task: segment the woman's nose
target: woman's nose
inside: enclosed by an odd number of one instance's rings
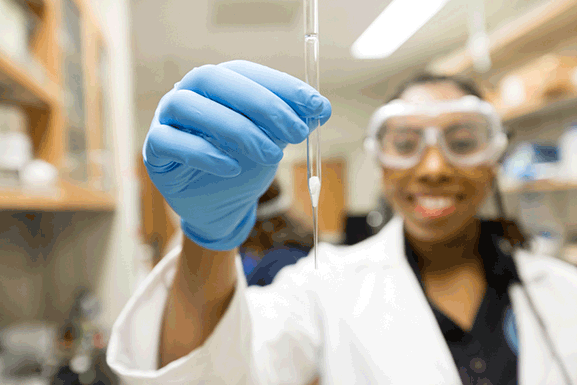
[[[440,184],[449,182],[452,178],[453,171],[450,165],[443,155],[440,149],[436,146],[429,146],[424,151],[423,157],[415,169],[415,177],[424,182],[432,184]]]

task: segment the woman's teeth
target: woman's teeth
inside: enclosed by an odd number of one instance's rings
[[[417,198],[417,203],[426,209],[433,210],[437,210],[446,208],[452,206],[455,202],[455,198],[443,197],[439,197],[421,196]]]

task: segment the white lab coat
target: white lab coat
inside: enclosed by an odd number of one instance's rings
[[[396,216],[379,234],[354,246],[335,246],[323,244],[319,250],[319,269],[315,271],[311,257],[301,259],[297,264],[284,268],[269,287],[247,287],[239,257],[237,259],[238,283],[232,301],[213,333],[200,348],[160,369],[157,360],[163,309],[175,270],[179,250],[175,250],[158,265],[127,304],[113,327],[108,350],[108,364],[129,384],[306,384],[318,373],[323,384],[461,384],[460,379],[448,346],[417,279],[406,260],[401,219]],[[520,275],[527,285],[535,304],[542,316],[572,378],[577,384],[577,269],[560,261],[519,251],[515,254]],[[521,385],[563,384],[561,373],[546,344],[537,322],[519,285],[509,288],[513,309],[516,315],[520,349],[519,372]]]

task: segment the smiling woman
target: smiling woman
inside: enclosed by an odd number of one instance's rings
[[[517,378],[517,352],[511,349],[507,333],[494,331],[510,330],[512,323],[505,327],[505,314],[512,314],[507,288],[516,280],[517,274],[515,265],[495,251],[492,238],[507,235],[500,223],[482,221],[475,216],[492,190],[496,163],[506,146],[506,139],[498,117],[490,105],[480,101],[481,95],[474,85],[455,78],[429,75],[421,75],[405,84],[385,107],[394,110],[389,113],[378,111],[373,121],[373,136],[378,137],[377,152],[382,163],[386,197],[404,221],[405,246],[408,259],[428,299],[456,363],[463,383],[475,383],[484,379],[501,384],[515,383]],[[500,278],[495,272],[504,268],[509,279]],[[471,348],[471,343],[481,343],[481,351]],[[485,325],[487,316],[494,320]],[[495,330],[495,323],[504,325]],[[473,361],[483,365],[471,366]],[[511,239],[509,244],[520,243]]]
[[[506,147],[506,138],[496,114],[490,105],[481,101],[481,94],[473,84],[459,79],[442,76],[420,75],[402,86],[390,102],[374,114],[371,123],[372,147],[383,164],[383,174],[385,182],[385,194],[397,212],[404,217],[406,230],[411,237],[425,241],[441,241],[457,234],[469,224],[490,192],[494,178],[494,165]]]

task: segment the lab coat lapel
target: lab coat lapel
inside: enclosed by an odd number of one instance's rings
[[[519,273],[528,290],[539,313],[547,326],[552,339],[557,351],[565,362],[565,366],[570,372],[571,378],[577,378],[577,349],[575,345],[577,338],[577,328],[574,309],[573,296],[566,303],[560,298],[575,289],[574,283],[565,287],[562,280],[556,279],[544,265],[544,260],[519,250],[514,256]],[[509,291],[515,316],[520,348],[519,363],[519,369],[520,384],[528,385],[553,384],[564,384],[560,368],[553,358],[551,351],[545,340],[544,334],[520,284],[514,284]],[[547,263],[555,263],[554,260]]]
[[[546,379],[551,371],[552,359],[549,350],[548,350],[536,320],[530,308],[519,284],[515,284],[509,290],[512,301],[512,307],[516,316],[515,320],[518,333],[520,351],[518,359],[518,370],[520,383],[528,385],[533,384],[547,384]]]
[[[438,383],[432,379],[438,378],[441,384],[462,384],[451,353],[430,306],[418,280],[408,262],[406,256],[403,229],[403,222],[400,217],[396,217],[376,236],[379,241],[375,243],[370,254],[381,256],[382,266],[381,271],[383,282],[388,279],[397,283],[399,296],[406,302],[401,306],[402,312],[396,315],[400,325],[404,325],[405,330],[391,333],[390,340],[386,342],[389,346],[402,347],[398,353],[412,357],[412,362],[420,362],[424,364],[417,370],[426,370],[421,374],[426,383]],[[383,315],[390,319],[391,314]]]
[[[575,289],[574,283],[560,283],[550,271],[553,261],[537,257],[518,250],[514,255],[518,272],[530,292],[534,302],[549,329],[554,344],[563,358],[572,378],[577,378],[577,349],[574,341],[577,341],[577,325],[571,299],[563,301],[559,298]],[[404,314],[398,314],[399,319],[410,317],[426,320],[420,326],[431,336],[421,348],[432,357],[436,357],[441,365],[453,369],[447,371],[446,384],[460,383],[458,372],[449,349],[419,283],[407,261],[404,245],[403,223],[401,217],[395,217],[376,237],[372,258],[383,256],[382,265],[395,274],[403,277],[410,285],[411,295],[407,295],[407,299],[411,301],[411,311]],[[513,284],[509,290],[518,332],[520,353],[518,362],[519,384],[526,385],[558,385],[564,383],[559,366],[554,360],[538,322],[519,284]],[[406,337],[402,332],[392,337],[398,339],[393,346],[399,346]],[[558,266],[557,269],[564,270],[565,266]],[[380,249],[375,246],[382,244]]]

